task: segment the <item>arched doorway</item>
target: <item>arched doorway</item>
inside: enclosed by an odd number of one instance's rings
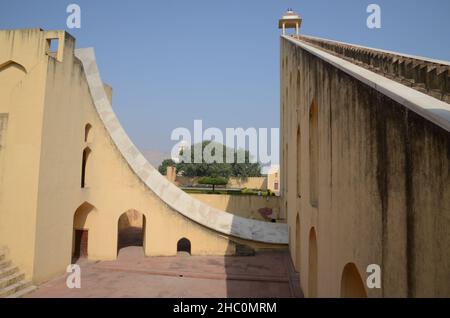
[[[117,250],[117,254],[119,254],[120,250],[124,248],[134,246],[138,246],[142,247],[143,252],[145,253],[145,240],[146,220],[145,216],[141,213],[135,210],[128,210],[119,217],[118,224],[118,235]]]
[[[314,228],[310,229],[309,242],[309,267],[308,288],[309,292],[308,295],[311,299],[317,297],[318,270],[318,252],[317,243],[316,232]]]
[[[91,225],[88,219],[91,214],[91,212],[95,210],[94,206],[89,203],[85,202],[75,211],[73,221],[73,228],[72,251],[72,262],[75,263],[78,259],[83,258],[87,258],[89,254],[89,232]]]
[[[187,255],[185,254],[191,255],[191,242],[186,238],[181,238],[177,243],[177,253]]]
[[[296,219],[296,223],[295,234],[296,234],[295,239],[295,267],[297,272],[300,272],[301,256],[301,252],[300,245],[301,247],[300,221],[300,217],[298,212]]]
[[[355,264],[353,263],[348,263],[344,268],[341,279],[341,298],[367,298],[367,295],[363,281],[359,272]]]

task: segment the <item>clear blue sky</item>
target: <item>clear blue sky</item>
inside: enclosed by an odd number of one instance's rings
[[[66,8],[69,3],[78,3],[82,10],[82,29],[67,30],[77,38],[77,47],[95,47],[103,80],[114,87],[114,107],[122,123],[132,139],[142,149],[169,150],[174,143],[169,140],[172,128],[181,127],[193,128],[193,119],[202,119],[207,127],[279,127],[279,33],[276,22],[286,8],[293,7],[303,18],[302,33],[347,42],[441,59],[450,60],[450,0],[369,0],[311,0],[295,1],[273,0],[192,0],[108,1],[92,0],[86,1],[36,0],[0,0],[0,29],[40,27],[46,29],[66,29]],[[366,27],[366,6],[371,3],[378,3],[382,9],[382,30],[371,30]]]

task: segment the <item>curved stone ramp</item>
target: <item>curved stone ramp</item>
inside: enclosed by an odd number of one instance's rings
[[[164,202],[174,210],[195,222],[220,233],[251,241],[273,244],[288,244],[288,229],[287,224],[265,222],[243,218],[211,207],[193,198],[170,182],[151,165],[132,142],[122,127],[114,112],[105,92],[96,62],[95,54],[93,48],[75,49],[75,55],[82,62],[89,87],[91,96],[101,120],[120,153],[131,168],[144,184]]]

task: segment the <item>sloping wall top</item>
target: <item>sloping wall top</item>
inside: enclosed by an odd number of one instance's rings
[[[163,176],[149,163],[130,139],[122,127],[112,108],[103,86],[96,62],[95,54],[92,48],[74,50],[76,57],[82,62],[94,104],[102,122],[109,133],[118,150],[131,168],[144,184],[164,202],[174,210],[188,218],[208,228],[226,235],[259,242],[277,244],[288,244],[288,225],[279,223],[270,223],[247,219],[213,208],[193,198],[170,182]]]
[[[323,49],[316,47],[305,41],[288,36],[282,36],[282,38],[300,47],[306,51],[314,55],[378,91],[444,129],[450,132],[450,104],[437,99],[386,77],[339,57],[329,53]],[[307,38],[323,41],[329,41],[316,38],[309,37]],[[436,60],[427,59],[428,62],[437,62]],[[420,57],[413,57],[419,60]],[[341,43],[339,42],[333,41],[333,43]],[[440,63],[444,62],[438,61]]]

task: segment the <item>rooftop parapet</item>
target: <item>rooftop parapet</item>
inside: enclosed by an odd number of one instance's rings
[[[294,39],[300,40],[325,51],[397,82],[412,88],[418,91],[450,104],[450,63],[448,62],[407,55],[339,42],[307,36],[294,35]]]

